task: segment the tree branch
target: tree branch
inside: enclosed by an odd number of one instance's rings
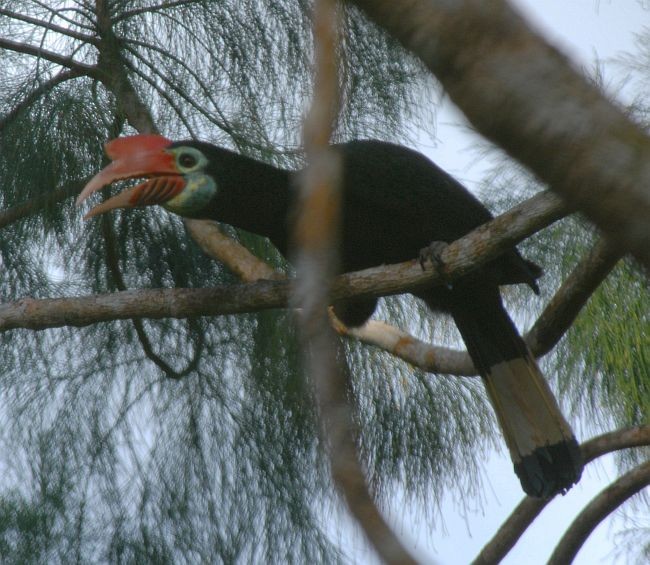
[[[253,282],[261,279],[272,280],[286,279],[285,275],[276,271],[265,262],[259,259],[238,242],[223,234],[216,222],[207,220],[183,219],[185,226],[192,238],[208,256],[224,264],[236,275],[245,282]]]
[[[85,75],[94,78],[98,77],[97,67],[79,62],[70,57],[66,57],[38,46],[34,46],[21,42],[14,41],[4,38],[0,38],[0,47],[12,51],[28,55],[47,60],[58,65],[77,71],[81,75]]]
[[[150,13],[158,12],[163,9],[179,7],[195,4],[199,1],[197,0],[177,0],[173,1],[167,1],[157,5],[139,8],[127,11],[117,16],[114,20],[116,23],[133,17],[139,15]]]
[[[433,345],[423,341],[400,329],[378,320],[370,320],[363,326],[356,328],[348,328],[332,315],[332,323],[335,329],[340,335],[353,338],[366,344],[377,347],[426,372],[452,376],[479,376],[467,351]]]
[[[524,339],[537,358],[549,353],[567,331],[596,288],[601,284],[619,259],[620,253],[602,239],[577,265],[558,290]],[[427,372],[448,374],[456,376],[477,376],[478,374],[467,352],[434,345],[422,341],[399,329],[378,321],[372,320],[360,328],[347,328],[339,322],[334,323],[336,330],[342,335],[352,337],[367,344],[378,347]]]
[[[534,355],[541,356],[551,351],[572,325],[578,315],[593,293],[612,270],[621,257],[620,251],[616,249],[606,239],[600,239],[588,254],[583,257],[559,288],[526,336],[526,340]]]
[[[541,193],[471,232],[447,247],[443,253],[444,274],[436,270],[422,270],[418,260],[339,275],[331,288],[332,300],[354,296],[370,297],[399,294],[434,284],[446,284],[489,260],[562,215],[564,209],[556,197],[549,193]],[[80,302],[72,325],[86,325],[111,319],[123,319],[127,317],[163,318],[173,311],[172,317],[191,317],[253,311],[257,309],[286,307],[288,282],[277,281],[275,288],[278,296],[268,297],[269,287],[259,287],[255,285],[231,285],[236,291],[229,295],[227,288],[211,289],[223,294],[223,303],[204,304],[204,311],[196,310],[191,298],[192,292],[199,293],[199,289],[177,289],[178,295],[164,293],[176,291],[138,291],[143,298],[139,304],[131,304],[132,295],[116,293],[116,300],[111,302],[110,295],[71,299],[67,298],[36,301],[30,299],[6,304],[0,312],[0,330],[21,327],[37,329],[67,325],[68,315],[66,310],[72,307],[71,300]],[[174,308],[161,302],[163,296],[178,301]],[[149,301],[148,292],[162,292],[161,299]],[[31,316],[19,305],[29,300]],[[86,309],[94,303],[98,306],[97,316]],[[39,314],[39,303],[49,314],[43,319]],[[117,294],[123,294],[124,303]],[[123,307],[130,313],[125,315]],[[24,312],[22,319],[18,312]]]
[[[24,99],[17,104],[0,119],[0,132],[4,129],[10,121],[14,119],[21,111],[29,106],[36,101],[39,97],[48,92],[58,85],[69,80],[77,78],[84,75],[79,70],[73,69],[68,69],[59,73],[50,79],[40,84],[26,95]]]
[[[313,386],[333,480],[347,503],[348,508],[383,561],[393,564],[411,564],[415,563],[384,519],[372,498],[358,452],[358,431],[348,396],[350,388],[349,372],[328,319],[328,306],[330,302],[330,283],[337,270],[340,215],[340,186],[342,167],[340,156],[329,144],[339,105],[337,56],[338,32],[338,6],[336,0],[315,0],[313,12],[314,57],[315,75],[311,106],[304,122],[304,144],[308,164],[300,178],[300,197],[297,203],[297,220],[293,231],[294,255],[292,259],[297,274],[291,301],[297,308],[298,327],[303,345],[305,372]]]
[[[349,0],[364,10],[366,14],[417,55],[438,78],[450,96],[480,133],[501,146],[580,210],[612,239],[650,269],[650,190],[650,139],[588,81],[577,73],[565,57],[534,34],[504,0],[467,0],[461,3],[438,0],[410,0],[398,3],[388,0]]]
[[[44,192],[13,207],[0,211],[0,229],[4,228],[15,222],[20,220],[35,213],[49,205],[53,204],[64,199],[78,194],[81,190],[87,181],[74,181],[61,186],[53,190]]]
[[[488,542],[474,561],[472,565],[487,565],[500,562],[520,538],[530,525],[553,498],[547,499],[538,499],[530,497],[525,497],[501,526],[493,538]],[[619,430],[596,437],[580,445],[585,465],[604,454],[627,448],[650,445],[650,425]]]
[[[619,478],[596,496],[583,510],[573,522],[562,538],[548,561],[548,565],[561,565],[572,562],[580,549],[594,529],[611,513],[631,497],[650,484],[650,460],[633,469]]]
[[[99,32],[100,40],[97,46],[99,51],[98,66],[99,78],[108,90],[112,92],[117,101],[118,110],[126,117],[131,125],[140,133],[158,133],[150,110],[137,93],[129,79],[127,69],[120,51],[120,41],[114,32],[109,3],[104,0],[96,0],[97,27]]]
[[[91,35],[79,32],[69,27],[60,26],[51,22],[47,22],[37,18],[10,10],[4,8],[0,8],[0,16],[5,16],[9,18],[31,24],[59,34],[79,40],[83,42],[95,45],[97,44],[97,38]]]

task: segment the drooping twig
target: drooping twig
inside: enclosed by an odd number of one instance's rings
[[[650,148],[650,140],[645,132],[574,69],[566,57],[533,32],[505,0],[451,2],[439,0],[411,0],[400,2],[389,0],[349,0],[418,56],[440,81],[450,96],[481,134],[497,143],[578,208],[610,238],[650,268]]]
[[[191,373],[197,367],[200,356],[200,351],[203,346],[203,334],[199,332],[197,350],[192,359],[183,370],[177,371],[159,355],[155,351],[144,326],[143,320],[139,318],[132,318],[131,321],[133,325],[145,356],[157,366],[167,378],[178,380]],[[103,216],[101,220],[102,224],[102,230],[106,246],[106,263],[114,285],[119,291],[124,292],[127,290],[121,271],[116,247],[115,236],[112,225],[107,217]]]
[[[552,499],[538,499],[530,497],[525,497],[501,526],[493,538],[487,543],[473,562],[473,565],[487,565],[500,562],[515,544],[535,519]],[[650,445],[650,425],[619,430],[598,436],[582,444],[581,449],[585,463],[589,463],[598,457],[614,451],[633,447],[646,446]]]

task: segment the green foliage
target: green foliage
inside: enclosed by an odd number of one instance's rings
[[[37,332],[20,330],[0,334],[0,368],[3,427],[1,464],[8,469],[0,488],[0,548],[5,559],[39,562],[335,562],[345,560],[332,516],[340,510],[317,434],[311,396],[300,370],[300,355],[289,312],[265,312],[253,315],[191,320],[123,321]],[[41,26],[3,15],[0,36],[37,46],[87,65],[103,64],[97,47],[101,39],[119,52],[125,75],[163,133],[172,138],[199,137],[287,166],[300,163],[301,118],[311,89],[310,3],[281,1],[188,1],[164,6],[155,2],[41,2],[28,0],[2,2],[2,8],[40,20]],[[198,250],[179,220],[160,210],[147,209],[82,222],[71,197],[102,164],[101,146],[106,139],[131,131],[114,93],[94,76],[76,76],[47,60],[4,49],[0,62],[9,72],[0,86],[0,209],[17,213],[2,226],[0,293],[9,299],[111,292],[122,288],[197,287],[235,281],[233,276]],[[479,464],[473,450],[485,445],[484,431],[493,429],[480,386],[421,375],[377,352],[351,344],[348,355],[354,377],[352,393],[362,430],[361,447],[376,492],[388,501],[397,480],[431,509],[444,488],[454,485],[459,474],[472,485]],[[337,128],[341,137],[372,136],[406,140],[418,126],[432,128],[430,105],[422,102],[433,84],[417,63],[352,9],[343,15],[347,32],[342,50],[344,111]],[[288,267],[268,243],[242,232],[241,241],[277,266]],[[103,8],[110,10],[113,36],[100,34]],[[52,23],[70,32],[47,29]],[[477,415],[466,425],[468,411]]]
[[[311,396],[300,371],[300,355],[289,312],[274,312],[196,320],[124,321],[36,332],[17,330],[0,334],[0,394],[1,416],[0,555],[12,562],[345,562],[334,522],[341,503],[332,489],[316,426]],[[302,117],[311,86],[310,3],[303,0],[189,0],[185,2],[5,0],[0,7],[40,20],[40,25],[4,14],[0,19],[0,36],[57,53],[89,66],[99,63],[99,41],[111,42],[124,68],[112,69],[126,77],[164,135],[174,138],[200,137],[268,161],[297,166]],[[47,58],[0,49],[0,230],[0,294],[3,300],[110,292],[121,288],[197,287],[234,282],[234,276],[200,252],[178,219],[154,209],[117,213],[84,223],[70,196],[102,165],[102,142],[131,130],[113,91],[82,68],[63,69]],[[373,488],[383,504],[389,504],[396,488],[434,513],[441,494],[451,490],[458,499],[479,495],[478,471],[495,436],[495,423],[479,381],[425,375],[375,350],[349,342],[345,355],[353,376],[350,393],[361,432],[361,454]],[[554,373],[577,409],[605,424],[638,422],[648,418],[647,292],[638,273],[623,265],[595,297],[563,344]],[[339,138],[374,137],[406,142],[432,126],[432,83],[419,64],[351,8],[342,14],[346,32],[341,50],[343,111],[337,129]],[[550,273],[545,299],[588,245],[591,236],[572,221],[546,232],[525,246]],[[381,313],[404,327],[446,343],[455,343],[445,330],[433,332],[411,300],[391,299]],[[267,242],[239,233],[245,244],[278,267],[288,267]],[[114,37],[99,36],[101,6],[108,8]],[[5,211],[17,213],[5,223]]]

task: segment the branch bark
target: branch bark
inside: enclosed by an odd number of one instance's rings
[[[594,247],[577,265],[574,270],[562,284],[531,329],[525,336],[525,340],[536,357],[540,357],[550,352],[569,329],[595,289],[600,285],[620,258],[620,253],[605,240],[601,240]],[[409,363],[427,372],[449,374],[456,376],[477,376],[477,372],[467,352],[433,345],[422,341],[401,330],[378,321],[371,321],[360,328],[347,328],[338,322],[334,324],[339,334],[357,339],[369,345],[379,347]]]
[[[99,295],[87,297],[34,300],[28,298],[0,306],[0,331],[22,327],[33,329],[42,329],[67,325],[81,326],[99,322],[132,317],[162,318],[167,317],[179,318],[247,312],[267,308],[286,307],[289,282],[279,280],[273,285],[233,285],[211,289],[174,289],[129,291],[112,295]],[[548,193],[541,193],[449,245],[443,254],[444,273],[436,270],[422,270],[418,260],[340,275],[332,285],[331,296],[333,300],[353,296],[378,296],[403,293],[424,286],[447,283],[468,272],[471,268],[489,261],[500,252],[561,216],[564,208],[556,197]],[[194,300],[200,296],[206,298],[201,311]],[[209,292],[217,302],[207,302]],[[277,295],[270,295],[271,287]]]
[[[534,355],[538,357],[550,352],[569,329],[593,293],[609,274],[621,257],[621,252],[605,239],[601,239],[594,246],[579,262],[571,273],[563,282],[528,333],[525,338]]]
[[[541,512],[553,499],[538,499],[530,497],[525,497],[501,526],[493,538],[488,542],[474,561],[472,565],[488,565],[500,562]],[[595,437],[581,445],[581,451],[586,464],[605,454],[623,449],[650,445],[650,425],[619,430]]]
[[[70,57],[66,57],[38,46],[34,46],[22,42],[18,42],[4,38],[0,38],[0,47],[8,50],[43,59],[72,70],[77,71],[81,75],[85,75],[90,77],[97,78],[98,76],[97,67],[79,62]]]
[[[216,222],[203,220],[184,219],[185,226],[191,236],[203,251],[210,257],[224,264],[236,275],[245,282],[253,282],[261,279],[272,280],[281,280],[287,278],[283,274],[276,271],[266,263],[258,258],[236,241],[223,234]]]
[[[388,0],[350,0],[421,59],[438,78],[454,101],[478,130],[532,170],[556,192],[581,211],[614,241],[650,269],[650,190],[650,138],[576,71],[564,56],[531,31],[520,16],[504,0],[451,2],[439,0],[409,0],[398,3]]]

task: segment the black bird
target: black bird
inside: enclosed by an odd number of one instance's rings
[[[503,306],[498,286],[525,282],[538,293],[537,280],[542,270],[513,249],[449,286],[434,286],[416,293],[432,310],[450,312],[484,381],[524,491],[534,497],[547,497],[566,490],[581,478],[582,463],[576,439],[536,363]],[[287,255],[296,172],[275,167],[210,144],[193,141],[173,142],[158,135],[140,135],[112,140],[105,148],[112,162],[89,182],[78,198],[78,204],[99,188],[117,180],[141,177],[149,179],[122,192],[90,210],[86,218],[112,209],[158,204],[184,217],[216,220],[269,238],[282,254]],[[413,259],[433,242],[452,242],[492,218],[488,210],[458,182],[418,152],[394,144],[369,140],[350,142],[335,146],[343,158],[341,269],[346,272]],[[334,305],[338,317],[349,326],[360,326],[373,314],[377,299],[343,301]]]

